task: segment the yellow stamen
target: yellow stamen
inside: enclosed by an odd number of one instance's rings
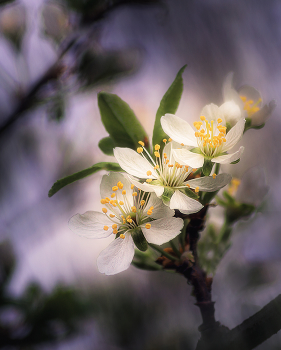
[[[117,227],[117,224],[113,224],[112,227],[114,229],[118,228]]]
[[[106,204],[107,203],[106,199],[101,199],[100,203],[101,201],[101,204]]]
[[[106,232],[109,228],[108,226],[104,226],[103,228]]]
[[[149,171],[146,172],[148,173],[145,173],[149,176],[153,174],[152,173],[149,169]]]
[[[122,181],[119,181],[117,184],[118,188],[121,189],[122,189],[124,185],[120,182]]]
[[[167,141],[167,139],[164,138],[163,141],[165,144]]]
[[[142,207],[145,203],[145,200],[141,200],[140,204],[141,204]]]
[[[116,230],[115,228],[113,231],[113,234],[117,234],[118,232],[117,228]]]
[[[124,196],[126,194],[126,190],[123,190],[122,193]]]
[[[158,169],[159,169],[159,165],[157,164],[154,168],[155,170]]]
[[[204,121],[207,119],[203,116],[200,116],[200,118],[203,122]]]
[[[137,211],[136,207],[134,206],[131,207],[132,212],[136,213]]]
[[[120,206],[121,205],[124,205],[124,202],[123,201],[119,201]]]
[[[108,203],[110,202],[110,198],[108,197],[105,198],[107,204]]]
[[[147,184],[148,183],[152,182],[152,179],[148,178],[150,179],[146,179]]]
[[[160,158],[160,153],[157,151],[154,152],[155,157]]]
[[[118,190],[118,186],[113,186],[112,189],[112,191],[117,191]]]
[[[170,142],[173,140],[170,138],[167,140]]]
[[[160,149],[160,145],[158,144],[156,144],[155,147],[155,151],[158,151]]]
[[[110,217],[113,218],[116,216],[113,214],[109,214]]]
[[[215,179],[217,175],[215,173],[212,175],[213,179]]]
[[[140,141],[138,141],[139,144],[143,147],[144,147],[144,142]]]
[[[137,196],[137,192],[133,192],[132,194],[133,198],[135,196]]]
[[[125,237],[125,235],[124,234],[120,234],[119,238],[120,237],[122,239],[126,238]]]
[[[181,146],[184,146],[184,143],[181,143]]]
[[[186,186],[189,188],[190,188],[190,186],[187,182]]]
[[[151,224],[147,223],[145,226],[146,229],[150,229],[151,228]]]
[[[151,215],[152,214],[152,210],[148,210],[147,213],[147,215]]]
[[[199,191],[199,187],[196,187],[195,190],[196,193],[200,192]]]
[[[138,147],[137,150],[138,153],[142,153],[143,152],[143,148],[142,147]]]
[[[108,210],[106,208],[102,208],[102,212],[105,213],[107,213]]]
[[[218,118],[217,121],[218,123],[222,123],[222,119],[220,118]]]
[[[114,198],[116,194],[114,193],[112,193],[111,196],[111,198]]]
[[[169,164],[168,167],[171,168],[173,167],[173,164]]]
[[[134,187],[134,184],[131,184],[131,189],[135,188]]]

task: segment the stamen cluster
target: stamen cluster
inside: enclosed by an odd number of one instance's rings
[[[125,232],[129,230],[133,230],[142,224],[146,223],[145,227],[150,230],[151,224],[149,224],[150,219],[149,216],[153,214],[154,207],[152,206],[147,210],[146,205],[150,197],[150,193],[147,193],[134,191],[134,184],[131,185],[131,190],[132,190],[130,194],[126,193],[126,190],[123,190],[124,185],[120,180],[116,186],[112,186],[112,191],[111,198],[107,197],[101,199],[101,204],[105,205],[102,211],[112,222],[113,233],[119,235],[123,240],[125,237]],[[132,201],[128,199],[128,195],[133,197],[133,206],[131,205]],[[102,228],[106,231],[110,228],[107,225]]]
[[[260,110],[260,107],[257,106],[262,102],[262,99],[260,97],[255,104],[254,101],[250,99],[248,100],[246,96],[240,96],[240,97],[244,104],[244,111],[245,109],[249,117],[253,116],[252,115]]]

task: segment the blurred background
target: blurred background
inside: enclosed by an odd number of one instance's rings
[[[264,199],[263,209],[255,216],[235,227],[231,248],[224,257],[215,274],[213,289],[217,320],[232,329],[277,296],[281,291],[280,178],[281,122],[279,117],[281,85],[281,4],[279,0],[133,0],[13,0],[0,0],[0,7],[0,223],[1,242],[0,251],[0,347],[7,349],[124,349],[169,350],[194,349],[199,338],[200,313],[191,294],[191,288],[181,276],[171,273],[142,271],[132,267],[119,275],[105,276],[97,272],[96,261],[99,252],[109,244],[111,238],[100,241],[83,239],[74,235],[68,228],[68,220],[73,214],[101,209],[99,188],[103,171],[66,187],[49,199],[48,191],[56,180],[111,157],[104,155],[98,147],[99,140],[107,134],[101,122],[97,102],[97,93],[102,90],[117,94],[129,104],[151,137],[156,112],[163,95],[183,65],[189,64],[183,75],[184,91],[177,115],[190,122],[197,120],[203,106],[209,103],[222,104],[222,84],[227,74],[234,71],[234,85],[250,84],[260,90],[265,104],[274,98],[278,106],[262,130],[249,130],[237,146],[244,145],[245,150],[239,164],[226,166],[222,169],[239,178],[245,174],[244,188],[239,195],[259,203]],[[280,349],[281,337],[280,332],[256,349]],[[263,199],[265,186],[270,188]]]

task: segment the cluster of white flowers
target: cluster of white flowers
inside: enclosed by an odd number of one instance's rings
[[[134,257],[135,247],[144,251],[150,243],[160,245],[170,241],[179,234],[183,226],[183,220],[175,216],[175,210],[187,215],[200,211],[203,207],[200,201],[200,192],[215,192],[231,182],[230,174],[216,174],[213,170],[213,163],[228,164],[239,160],[244,150],[242,146],[236,152],[228,154],[241,138],[244,131],[246,118],[251,117],[260,110],[261,98],[257,90],[248,86],[238,93],[232,86],[232,76],[229,74],[223,88],[224,102],[221,106],[211,104],[204,107],[197,121],[193,123],[194,128],[187,122],[172,114],[165,114],[161,119],[161,124],[164,131],[170,138],[164,139],[162,145],[155,144],[152,154],[145,146],[143,142],[139,140],[139,146],[136,151],[130,148],[115,147],[114,155],[125,174],[117,173],[111,173],[103,176],[101,184],[101,195],[102,213],[89,211],[82,215],[78,214],[72,217],[69,222],[70,229],[79,235],[89,238],[103,238],[113,234],[116,238],[99,256],[97,262],[99,271],[108,275],[119,273],[129,267]],[[202,169],[207,161],[211,172],[205,177]]]

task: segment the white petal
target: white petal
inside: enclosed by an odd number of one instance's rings
[[[186,145],[197,147],[197,140],[195,136],[195,132],[188,122],[172,114],[165,114],[165,116],[162,116],[160,121],[163,129],[166,134],[170,136],[173,140],[179,143],[183,143]]]
[[[203,208],[203,205],[199,202],[189,197],[178,190],[177,189],[171,198],[170,203],[170,208],[173,209],[177,209],[181,212],[185,214],[189,214],[197,212]]]
[[[233,126],[239,121],[242,116],[240,107],[232,100],[224,103],[219,107],[224,117],[226,123],[228,122],[232,126]]]
[[[232,127],[230,131],[226,134],[226,141],[223,145],[222,152],[225,152],[231,149],[241,138],[243,134],[244,130],[245,123],[245,119],[243,118],[241,118],[236,124],[236,125]]]
[[[163,194],[164,190],[164,188],[163,186],[153,185],[150,184],[145,182],[144,183],[140,183],[139,181],[134,178],[130,176],[128,176],[128,177],[132,184],[134,184],[136,187],[145,192],[155,192],[158,197],[159,197]]]
[[[179,164],[183,165],[187,165],[192,167],[193,168],[199,168],[203,166],[204,162],[204,157],[202,154],[194,153],[188,150],[184,149],[177,149],[172,151],[175,159]]]
[[[127,178],[120,173],[110,172],[109,173],[109,174],[103,176],[101,181],[100,190],[101,198],[110,197],[113,192],[112,187],[117,185],[117,184],[120,180],[121,182],[124,186],[122,190],[126,190],[127,194],[133,193],[132,192],[130,185],[131,187],[131,184]],[[117,191],[118,195],[119,193],[122,194],[120,190]]]
[[[125,270],[128,269],[131,263],[134,256],[134,244],[131,235],[125,233],[125,238],[121,239],[120,237],[116,239],[104,250],[100,254],[97,260],[98,269],[101,273],[105,273],[107,275],[111,275],[116,274]]]
[[[271,101],[270,101],[268,105],[264,105],[262,108],[251,116],[252,123],[250,124],[253,126],[258,126],[266,122],[266,121],[271,114],[274,110],[276,106],[276,102],[273,100]]]
[[[231,175],[227,174],[218,174],[215,179],[211,176],[207,176],[187,181],[187,182],[193,190],[194,189],[198,186],[200,191],[211,192],[215,191],[223,187],[228,184],[231,180]]]
[[[243,111],[244,105],[244,104],[239,95],[237,91],[233,88],[232,84],[233,76],[233,72],[232,72],[228,74],[225,80],[223,87],[223,97],[225,102],[228,101],[234,101],[239,107],[241,111]]]
[[[217,105],[213,104],[208,104],[210,105],[206,105],[202,110],[200,115],[205,117],[209,122],[212,120],[215,122],[218,118],[224,119],[223,115],[220,109]]]
[[[159,219],[165,217],[173,217],[174,215],[174,210],[172,210],[167,206],[163,203],[162,199],[159,199],[153,192],[150,197],[145,208],[144,207],[144,211],[146,211],[152,206],[154,207],[153,212],[150,216],[151,218],[155,219]]]
[[[147,241],[154,244],[160,245],[169,241],[177,236],[180,232],[183,226],[183,220],[179,218],[162,218],[151,222],[150,221],[151,227],[149,230],[144,227],[142,227],[142,229],[143,233]]]
[[[122,148],[116,147],[114,150],[114,155],[122,169],[128,173],[134,176],[141,178],[157,178],[157,175],[153,167],[149,161],[133,150],[129,148]],[[147,175],[147,171],[151,171],[152,175],[150,176]]]
[[[112,222],[106,215],[98,212],[88,211],[81,215],[79,214],[74,215],[69,221],[68,225],[71,230],[75,233],[81,236],[88,238],[92,238],[96,239],[108,237],[112,232],[111,226]],[[107,225],[109,228],[107,231],[102,228]]]
[[[212,159],[212,162],[216,163],[225,164],[230,164],[230,163],[235,161],[239,159],[244,150],[244,148],[242,145],[237,152],[230,154],[228,154],[216,157]]]

